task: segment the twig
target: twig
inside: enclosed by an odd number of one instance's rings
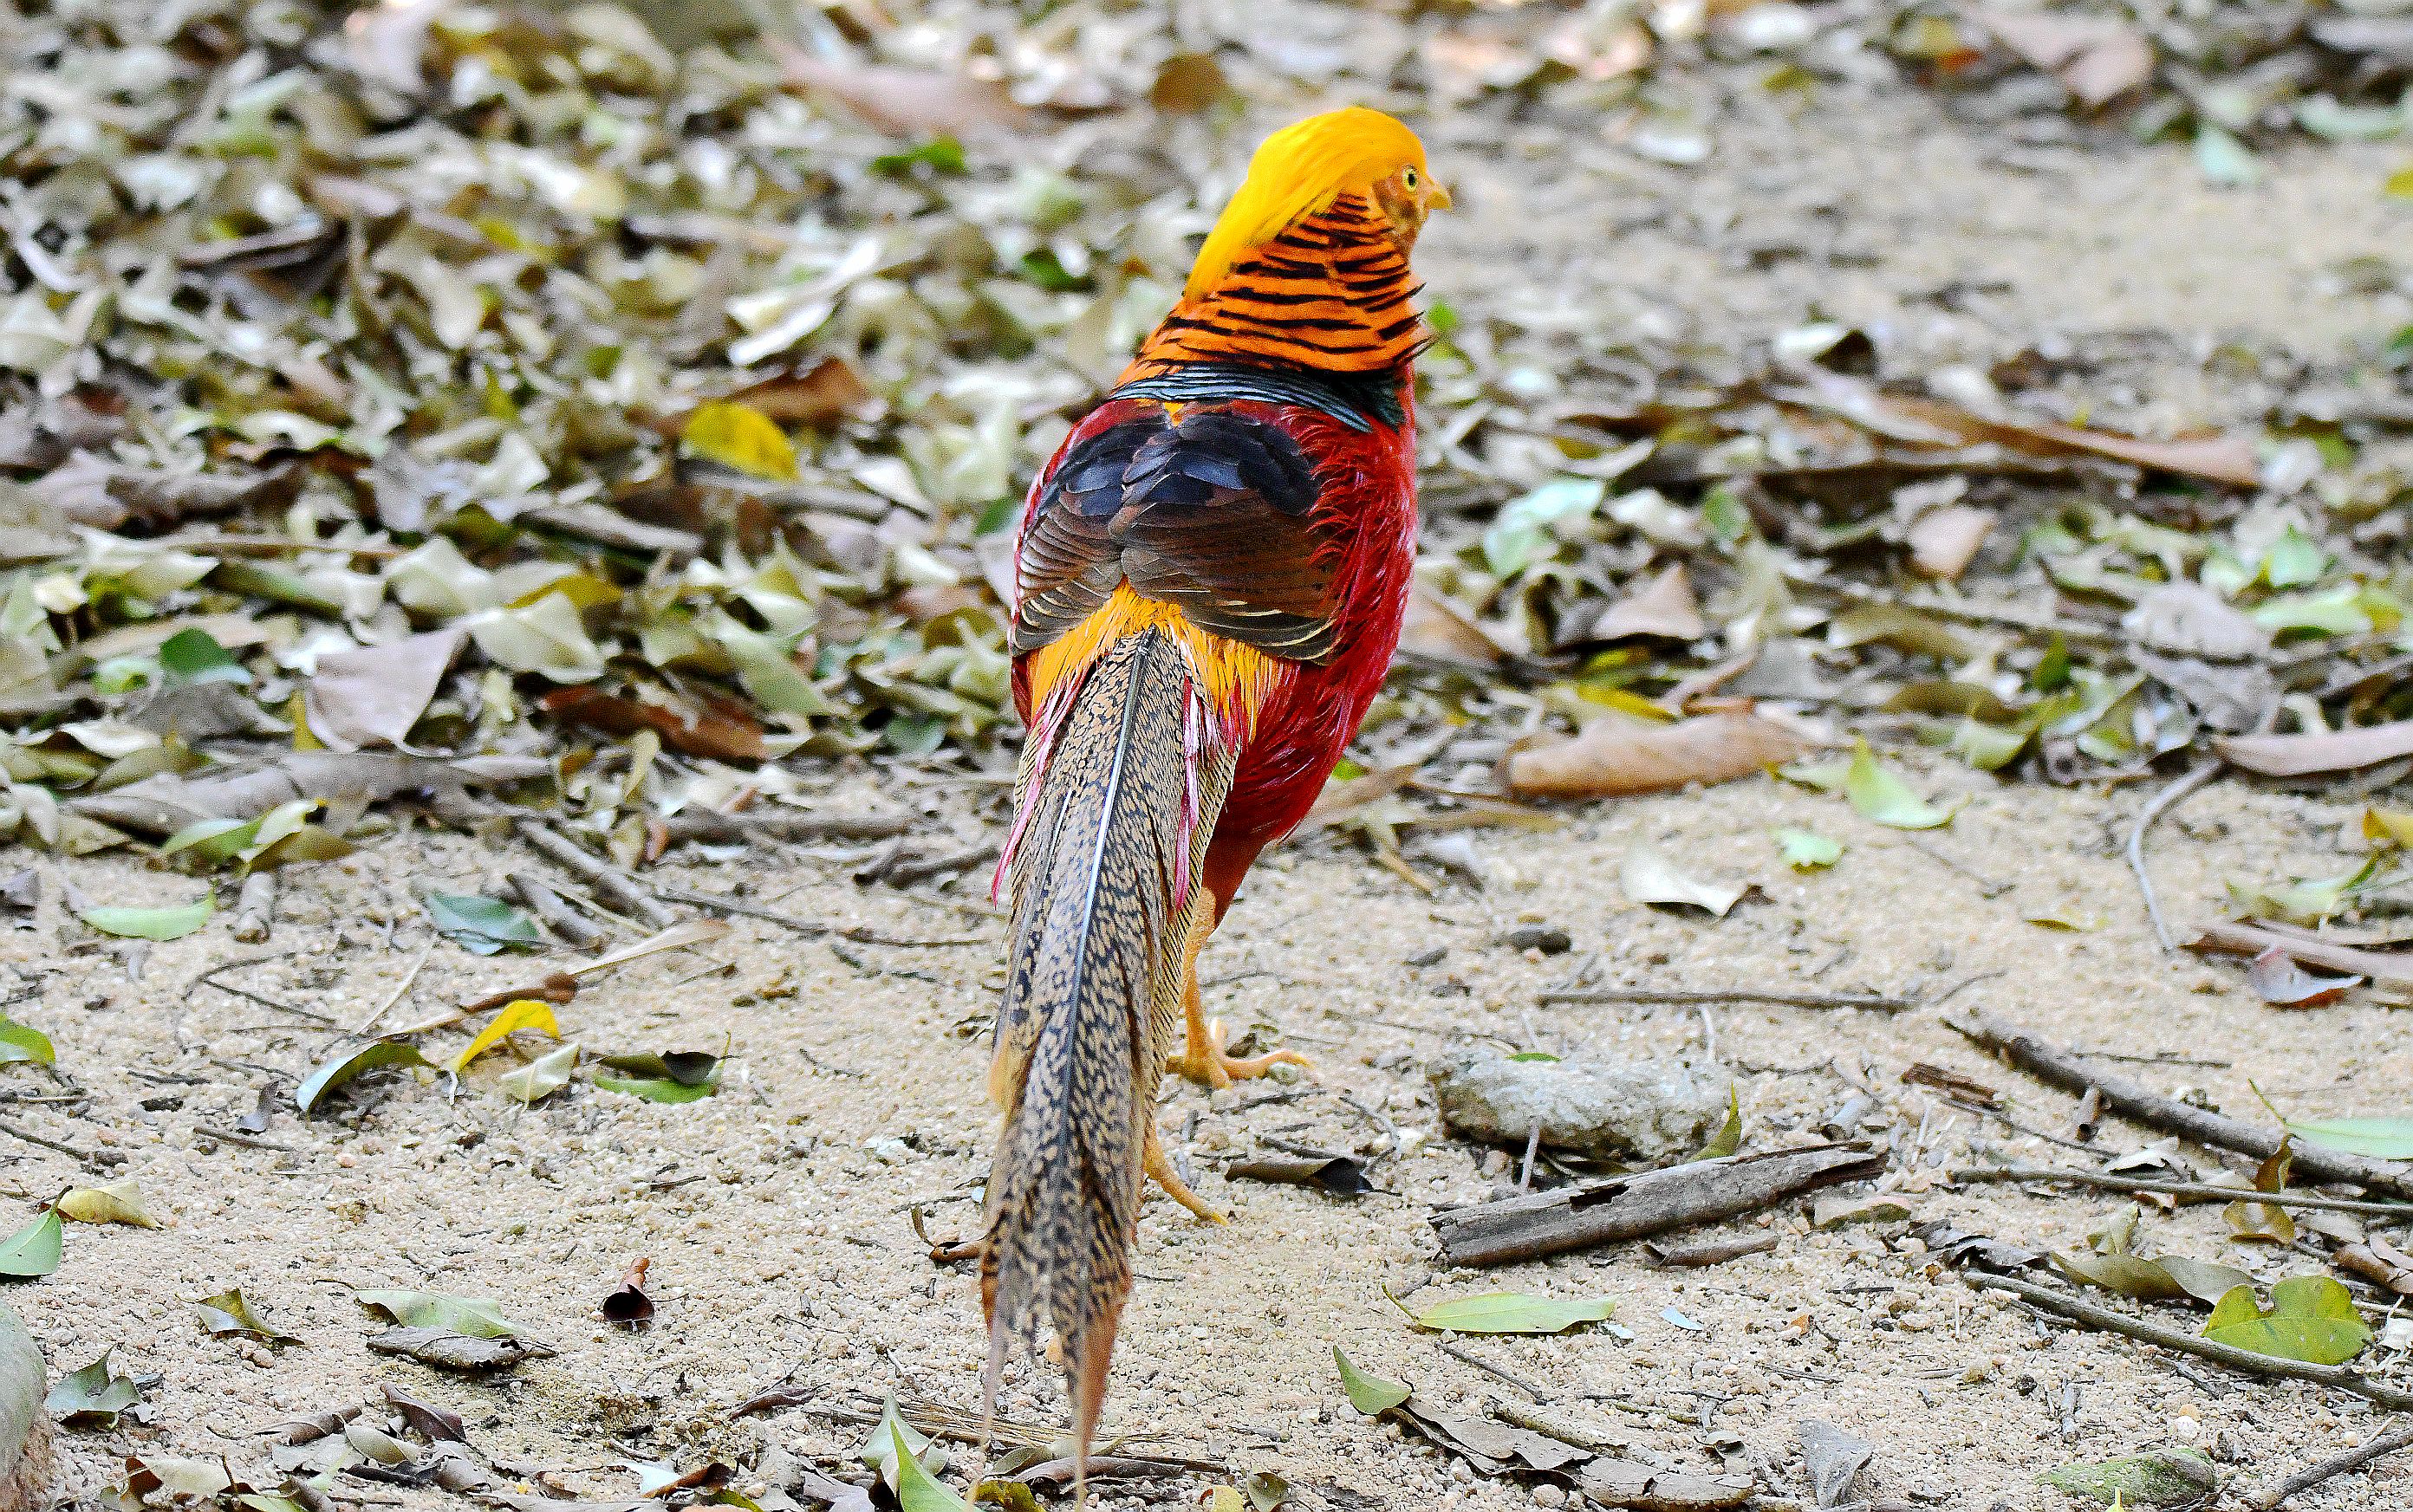
[[[1689,1006],[1748,1003],[1820,1009],[1867,1009],[1887,1012],[1904,1011],[1921,1006],[1916,999],[1866,993],[1818,993],[1745,989],[1606,988],[1547,989],[1536,996],[1542,1005],[1586,1004],[1654,1004]]]
[[[1450,1357],[1483,1372],[1524,1393],[1538,1402],[1547,1402],[1550,1399],[1549,1394],[1502,1367],[1497,1366],[1445,1340],[1434,1340],[1437,1348]]]
[[[733,814],[713,810],[684,810],[663,821],[671,839],[735,842],[764,838],[794,842],[887,839],[909,832],[914,822],[910,816],[889,815],[810,814],[777,808]]]
[[[516,895],[547,925],[574,947],[592,951],[610,940],[609,932],[590,921],[540,878],[526,873],[507,873],[506,881]]]
[[[2146,864],[2143,846],[2149,829],[2167,810],[2216,777],[2227,764],[2215,755],[2164,787],[2145,804],[2128,838],[2125,848],[2128,863],[2136,877],[2156,938],[2164,954],[2174,953],[2178,947],[2165,918]]]
[[[274,1011],[289,1014],[329,1027],[335,1027],[335,1020],[312,1010],[302,1008],[259,992],[216,980],[221,974],[285,959],[293,952],[284,952],[267,956],[223,962],[202,973],[194,979],[194,987],[205,986],[241,998]]]
[[[1666,1268],[1699,1268],[1771,1251],[1779,1246],[1779,1235],[1765,1231],[1754,1234],[1710,1240],[1692,1245],[1669,1248],[1648,1242],[1642,1247],[1654,1264]]]
[[[0,1133],[72,1158],[88,1168],[100,1169],[118,1163],[105,1160],[98,1153],[39,1136],[6,1121],[0,1121]]]
[[[2210,1361],[2244,1373],[2297,1379],[2347,1391],[2396,1411],[2413,1411],[2413,1392],[2372,1380],[2347,1367],[2321,1365],[2261,1354],[2169,1328],[2087,1301],[2056,1288],[1991,1272],[1962,1271],[1961,1280],[1973,1289],[2004,1291],[2041,1309],[2080,1323]]]
[[[566,870],[581,877],[604,897],[656,929],[668,928],[677,918],[645,886],[609,862],[589,853],[570,839],[535,819],[521,817],[514,820],[515,832],[534,849]]]
[[[2106,1106],[2127,1117],[2212,1146],[2266,1158],[2278,1149],[2285,1133],[2261,1127],[2151,1093],[2139,1083],[2085,1064],[2078,1054],[2049,1044],[2014,1026],[1980,1013],[1968,1024],[1948,1021],[1950,1026],[2043,1080],[2080,1094],[2090,1086],[2101,1088]],[[2312,1180],[2346,1182],[2413,1199],[2413,1167],[2304,1144],[2292,1145],[2296,1172]]]
[[[1882,1174],[1886,1152],[1857,1142],[1812,1146],[1707,1160],[1448,1211],[1431,1218],[1445,1257],[1452,1265],[1472,1266],[1527,1260],[1603,1243],[1630,1240],[1763,1210],[1801,1192]]]
[[[293,1146],[208,1124],[196,1123],[194,1130],[197,1135],[229,1144],[264,1151],[289,1154],[300,1152]]]
[[[916,884],[976,867],[996,860],[999,848],[994,844],[985,844],[967,850],[932,857],[898,860],[881,869],[871,878],[900,889],[908,888]]]
[[[2370,1216],[2413,1219],[2413,1205],[2345,1199],[2291,1191],[2266,1193],[2206,1183],[2135,1178],[2111,1173],[2040,1167],[1961,1167],[1949,1173],[1954,1182],[2065,1182],[2124,1192],[2139,1192],[2222,1200],[2247,1200],[2277,1206],[2348,1212]]]
[[[277,892],[274,872],[268,870],[257,870],[245,876],[239,890],[233,932],[236,939],[249,945],[268,940],[274,925]]]
[[[656,891],[663,898],[711,912],[756,919],[775,924],[807,935],[835,934],[856,943],[915,947],[946,947],[973,946],[988,943],[978,937],[940,938],[911,938],[885,935],[863,926],[845,926],[805,918],[718,895],[668,887],[657,887]]]
[[[1536,1118],[1531,1125],[1521,1164],[1517,1188],[1519,1193],[1530,1191],[1542,1129],[1541,1120]]]
[[[435,947],[431,945],[413,962],[394,990],[377,1009],[350,1032],[351,1037],[366,1037],[373,1027],[404,1001],[422,970],[434,954]]]
[[[2256,1494],[2246,1505],[2257,1512],[2271,1512],[2296,1493],[2413,1445],[2413,1423],[2407,1423],[2359,1447],[2317,1462],[2287,1477],[2275,1486]]]

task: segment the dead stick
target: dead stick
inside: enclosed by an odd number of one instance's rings
[[[2127,1117],[2212,1146],[2266,1158],[2278,1149],[2285,1131],[2267,1129],[2151,1093],[2139,1083],[2085,1064],[2078,1053],[2051,1045],[2008,1023],[1981,1013],[1970,1023],[1952,1026],[2036,1077],[2076,1094],[2099,1086],[2106,1105]],[[2292,1145],[2295,1171],[2315,1180],[2346,1182],[2413,1198],[2413,1168],[2302,1143]]]
[[[943,947],[970,946],[990,943],[978,938],[911,938],[884,935],[863,926],[844,926],[806,918],[718,895],[661,886],[656,889],[661,897],[711,912],[762,920],[808,935],[835,934],[856,943],[918,947]]]
[[[2191,1355],[2244,1373],[2302,1380],[2351,1392],[2394,1411],[2413,1411],[2413,1392],[2371,1380],[2347,1367],[2321,1365],[2261,1354],[2168,1328],[2078,1299],[2056,1288],[1991,1272],[1963,1271],[1961,1279],[1974,1289],[2005,1292],[2063,1317],[2182,1354]]]
[[[2151,923],[2164,954],[2173,953],[2178,948],[2161,909],[2144,857],[2143,846],[2147,832],[2163,813],[2218,775],[2226,763],[2215,756],[2164,787],[2143,807],[2126,843],[2125,853],[2143,897]]]
[[[234,938],[247,944],[262,943],[269,938],[274,920],[276,899],[275,874],[272,870],[254,871],[244,879],[238,895],[237,916],[233,928]]]
[[[1703,1161],[1436,1213],[1431,1220],[1446,1258],[1454,1265],[1487,1265],[1529,1259],[1707,1223],[1766,1208],[1809,1190],[1880,1175],[1887,1166],[1884,1152],[1858,1142],[1811,1146]]]
[[[88,1168],[100,1169],[113,1163],[106,1161],[97,1153],[37,1135],[5,1121],[0,1121],[0,1133],[72,1158]]]
[[[2213,1184],[2133,1178],[2110,1173],[2049,1167],[1962,1167],[1950,1172],[1954,1182],[2065,1182],[2125,1192],[2140,1192],[2223,1200],[2250,1200],[2275,1206],[2312,1209],[2413,1220],[2413,1205],[2354,1200],[2297,1192],[2261,1193]]]
[[[511,873],[505,878],[515,894],[547,925],[574,947],[591,951],[610,940],[609,932],[582,915],[542,880],[529,873]]]
[[[1538,1402],[1546,1403],[1550,1400],[1548,1393],[1503,1368],[1493,1364],[1470,1352],[1444,1340],[1436,1340],[1436,1346],[1445,1355],[1475,1368],[1525,1393]]]
[[[910,816],[808,814],[776,809],[733,815],[713,810],[684,810],[663,821],[672,839],[736,842],[765,838],[795,842],[886,839],[909,832],[914,822]]]
[[[1730,1260],[1774,1250],[1779,1244],[1779,1236],[1772,1232],[1762,1232],[1756,1234],[1706,1241],[1693,1245],[1669,1248],[1648,1243],[1643,1248],[1656,1265],[1668,1268],[1698,1268],[1724,1263]]]
[[[2413,1423],[2408,1423],[2353,1450],[2327,1459],[2298,1472],[2274,1486],[2255,1495],[2246,1505],[2257,1512],[2272,1512],[2288,1498],[2317,1484],[2413,1445]]]
[[[656,929],[668,928],[677,917],[643,885],[615,866],[587,852],[573,841],[540,822],[524,818],[515,820],[515,830],[533,849],[585,880],[600,893]]]
[[[196,1135],[229,1144],[253,1149],[289,1154],[298,1152],[293,1146],[208,1124],[197,1123],[194,1128]]]
[[[1539,1004],[1648,1004],[1712,1006],[1733,1002],[1823,1009],[1866,1009],[1887,1012],[1904,1011],[1920,1006],[1915,999],[1874,994],[1792,992],[1746,989],[1547,989],[1536,996]]]

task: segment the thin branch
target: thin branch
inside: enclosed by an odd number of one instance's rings
[[[845,926],[809,919],[718,895],[659,885],[654,890],[662,898],[715,913],[751,918],[772,923],[809,936],[831,934],[857,943],[912,947],[945,947],[977,946],[988,942],[977,937],[941,938],[909,938],[885,935],[863,926]]]
[[[352,1037],[366,1037],[370,1030],[404,1001],[435,951],[432,944],[413,962],[401,981],[377,1010],[365,1019],[349,1033]]]
[[[0,1133],[72,1158],[88,1168],[96,1170],[107,1168],[110,1164],[94,1152],[35,1134],[5,1121],[0,1121]]]
[[[2222,758],[2213,756],[2166,786],[2146,803],[2130,833],[2125,847],[2128,863],[2137,879],[2154,930],[2164,954],[2174,953],[2178,947],[2164,916],[2145,861],[2143,845],[2148,830],[2167,810],[2216,777],[2227,765]]]
[[[1487,1373],[1532,1398],[1536,1402],[1548,1402],[1550,1394],[1503,1368],[1493,1364],[1445,1340],[1434,1340],[1437,1348],[1450,1357]]]
[[[2258,1353],[2174,1329],[2079,1299],[2060,1289],[1991,1272],[1963,1271],[1961,1279],[1975,1290],[2006,1292],[2043,1310],[2081,1324],[2210,1361],[2244,1373],[2301,1380],[2353,1393],[2395,1411],[2413,1411],[2413,1392],[2373,1380],[2349,1368],[2310,1363]]]
[[[2139,1192],[2222,1200],[2249,1200],[2274,1206],[2338,1211],[2388,1218],[2413,1219],[2413,1204],[2353,1200],[2289,1191],[2264,1193],[2213,1184],[2126,1177],[2111,1173],[2049,1167],[1962,1167],[1950,1172],[1954,1182],[2064,1182],[2124,1192]]]
[[[2256,1494],[2246,1505],[2257,1512],[2271,1512],[2296,1493],[2413,1445],[2413,1423],[2406,1423],[2390,1433],[2377,1437],[2359,1447],[2319,1461],[2286,1478],[2275,1486]]]
[[[1541,1005],[1589,1004],[1653,1004],[1688,1006],[1747,1003],[1819,1009],[1866,1009],[1887,1012],[1905,1011],[1921,1006],[1917,999],[1865,993],[1815,993],[1748,989],[1604,988],[1544,990],[1536,998]]]

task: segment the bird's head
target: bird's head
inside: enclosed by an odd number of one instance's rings
[[[1383,220],[1387,237],[1405,254],[1413,245],[1429,212],[1451,206],[1449,191],[1432,178],[1422,143],[1406,125],[1385,113],[1363,107],[1352,107],[1305,119],[1268,137],[1252,157],[1247,176],[1208,235],[1189,279],[1185,295],[1198,297],[1251,250],[1347,195],[1365,198]]]

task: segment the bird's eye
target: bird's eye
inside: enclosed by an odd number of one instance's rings
[[[1419,176],[1413,167],[1403,169],[1401,182],[1405,188],[1412,191],[1418,187]]]

